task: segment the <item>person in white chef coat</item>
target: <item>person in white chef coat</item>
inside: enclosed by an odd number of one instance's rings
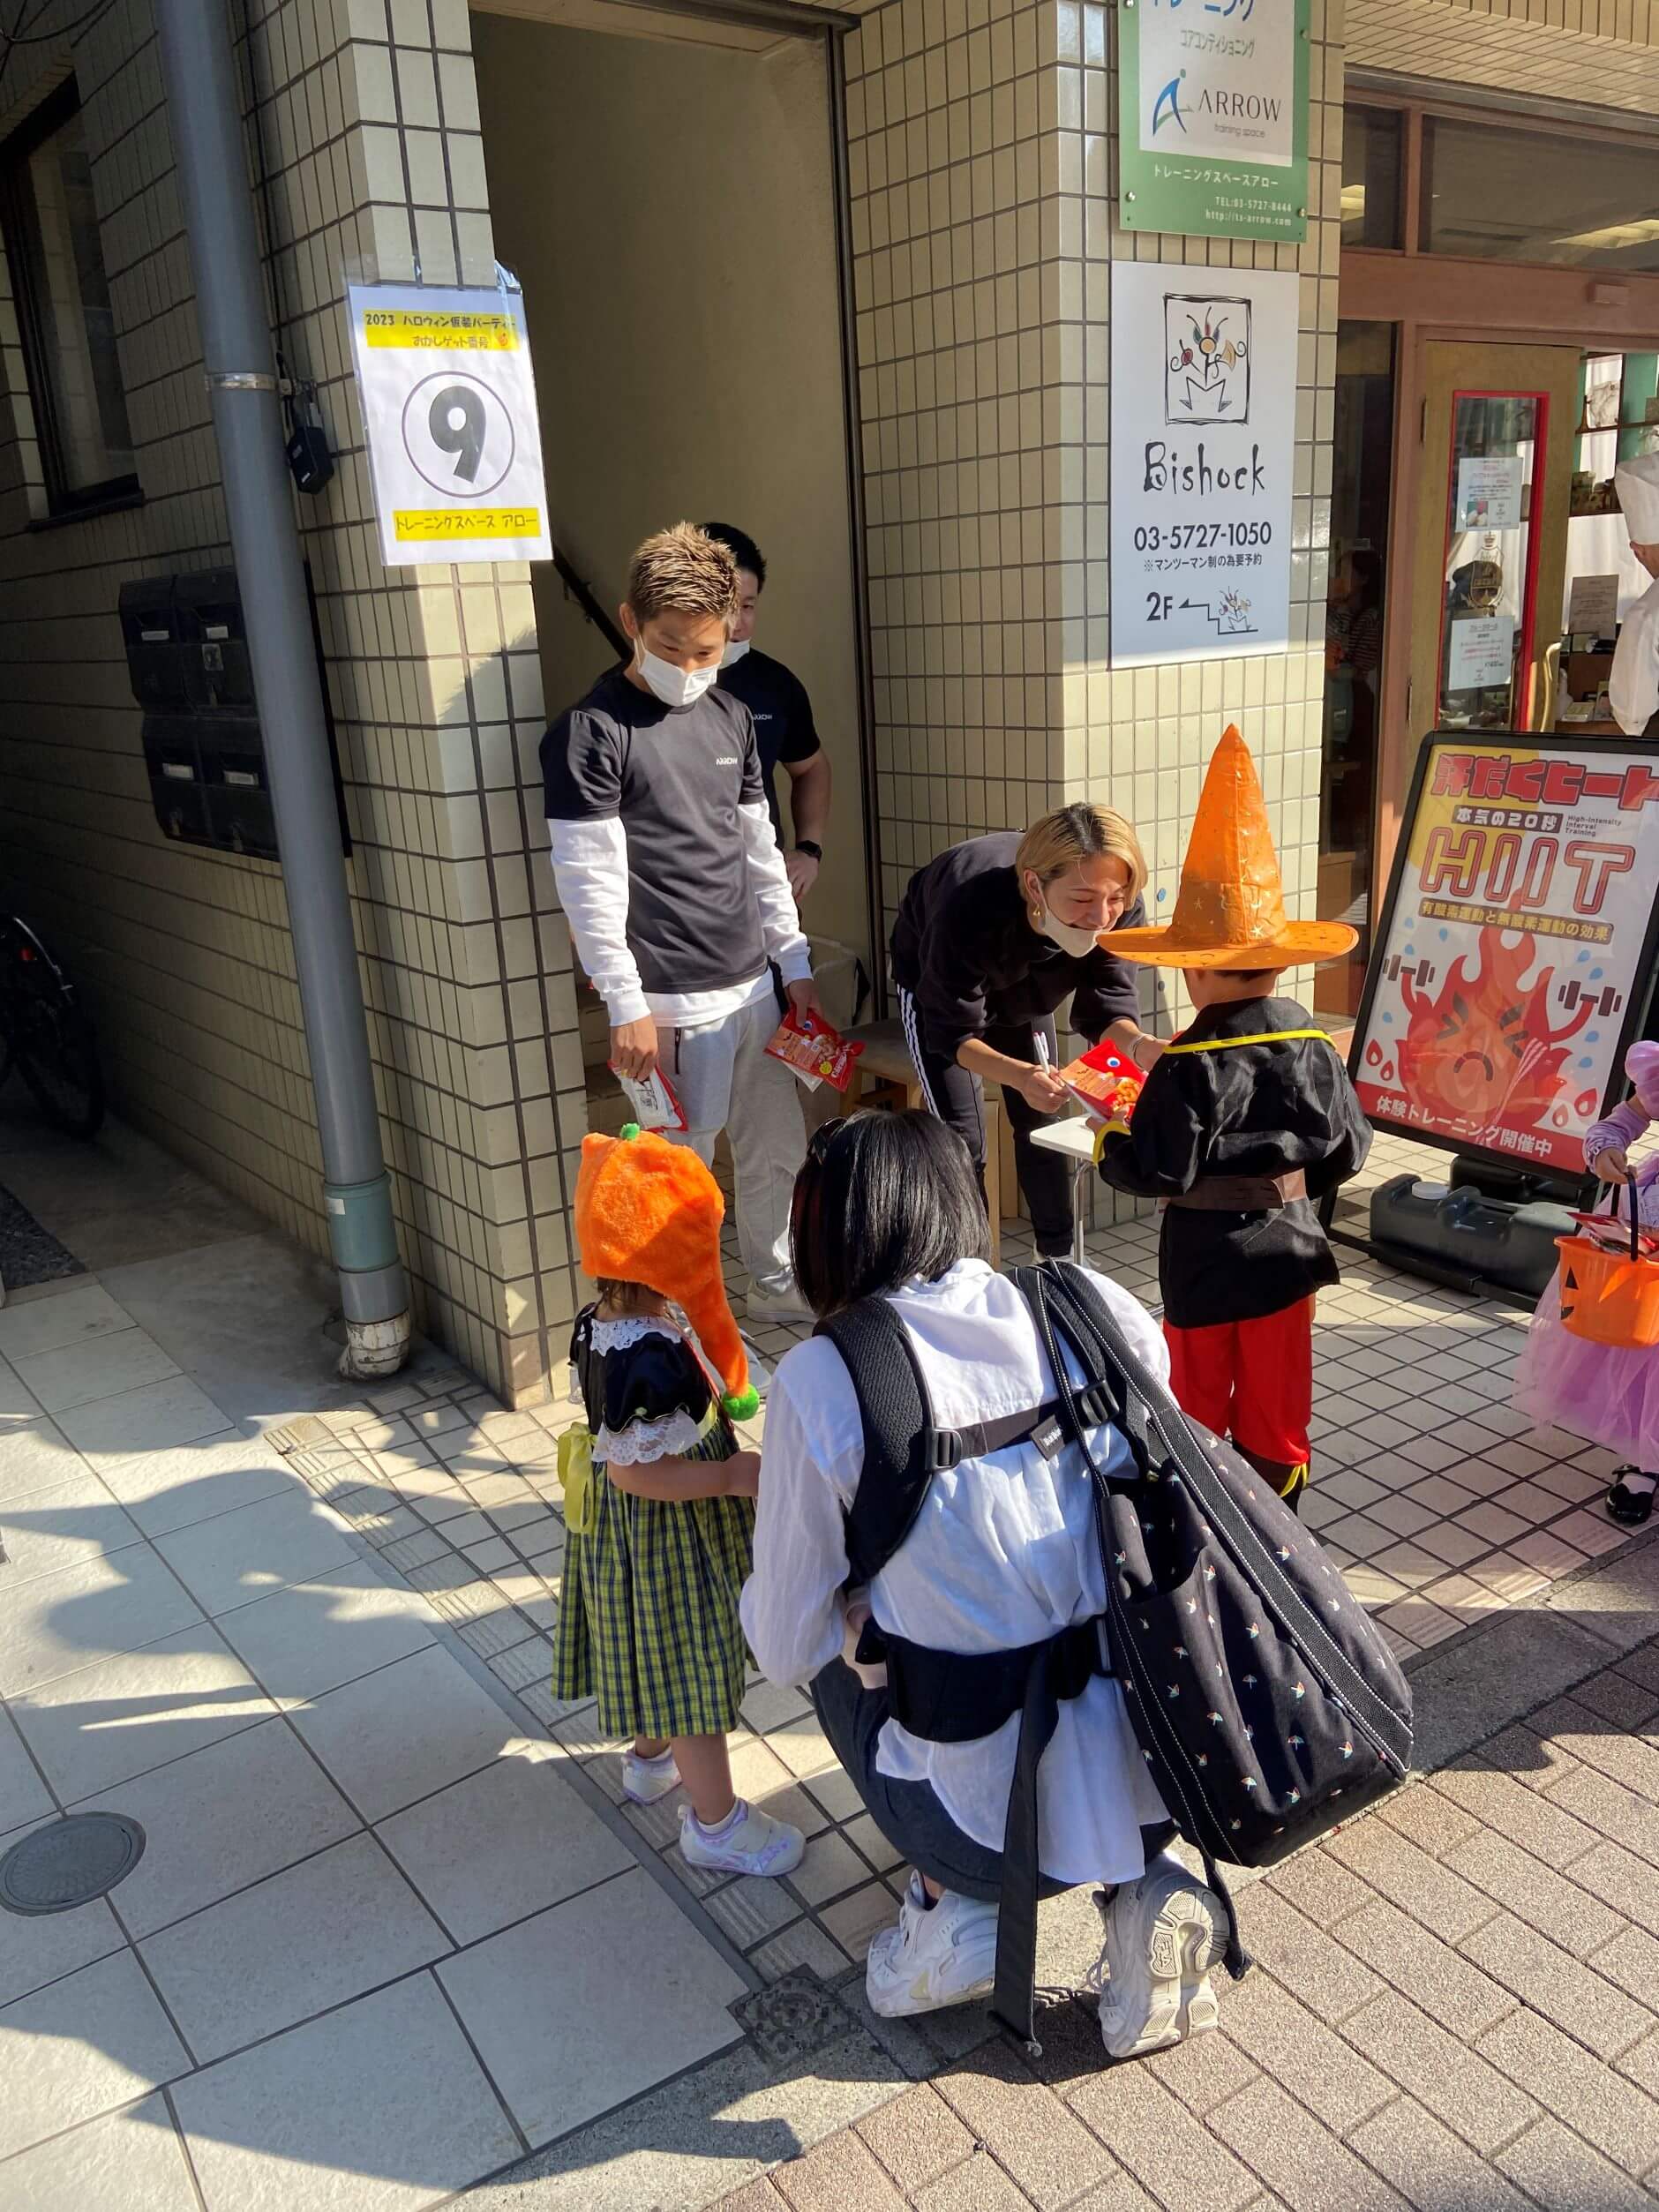
[[[1659,718],[1659,454],[1646,454],[1618,464],[1615,473],[1616,488],[1630,537],[1632,556],[1656,580],[1625,617],[1620,630],[1608,689],[1612,715],[1626,736],[1640,737]]]

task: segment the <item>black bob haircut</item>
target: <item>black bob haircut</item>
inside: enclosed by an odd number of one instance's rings
[[[985,1257],[988,1233],[985,1203],[967,1148],[959,1136],[927,1113],[869,1111],[825,1124],[814,1134],[794,1188],[791,1241],[797,1281],[808,1307],[821,1317],[844,1309],[868,1295],[892,1291],[910,1278],[937,1279],[963,1257]]]
[[[703,534],[725,546],[732,555],[739,568],[752,573],[755,577],[758,586],[763,589],[767,575],[766,563],[755,541],[747,533],[734,525],[711,521],[701,525]]]

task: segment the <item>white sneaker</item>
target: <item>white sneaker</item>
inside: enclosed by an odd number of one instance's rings
[[[1226,1916],[1220,1900],[1167,1852],[1155,1861],[1139,1880],[1121,1886],[1104,1908],[1105,1939],[1089,1984],[1100,1991],[1100,2019],[1104,2048],[1113,2058],[1130,2058],[1164,2048],[1217,2025],[1218,2005],[1207,1976],[1226,1946]]]
[[[753,1324],[799,1326],[811,1323],[814,1317],[802,1298],[794,1282],[791,1280],[777,1289],[768,1290],[752,1283],[747,1300],[747,1316]]]
[[[998,1906],[948,1891],[928,1908],[919,1874],[912,1871],[897,1925],[879,1931],[870,1944],[867,1968],[867,1992],[872,2010],[884,2019],[910,2015],[965,2003],[989,1994],[994,1984]]]
[[[630,1748],[622,1754],[622,1774],[624,1795],[632,1802],[642,1804],[652,1803],[671,1794],[681,1782],[672,1749],[649,1759]]]
[[[729,1821],[715,1831],[704,1830],[688,1805],[680,1810],[679,1848],[687,1863],[702,1868],[739,1874],[777,1878],[792,1872],[801,1862],[805,1842],[803,1832],[739,1799]]]

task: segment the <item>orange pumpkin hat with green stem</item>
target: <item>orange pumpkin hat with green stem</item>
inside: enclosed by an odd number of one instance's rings
[[[694,1152],[629,1124],[617,1138],[592,1133],[584,1138],[575,1198],[574,1217],[582,1266],[592,1277],[639,1284],[682,1306],[704,1353],[726,1386],[721,1405],[732,1419],[747,1419],[758,1409],[759,1398],[749,1380],[747,1355],[725,1294],[720,1243],[724,1200],[711,1173]]]

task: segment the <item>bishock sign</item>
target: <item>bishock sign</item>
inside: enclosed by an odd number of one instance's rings
[[[1356,1027],[1350,1069],[1372,1122],[1458,1151],[1490,1153],[1514,1166],[1580,1175],[1585,1133],[1624,1092],[1623,1054],[1643,1018],[1653,981],[1659,860],[1659,746],[1639,740],[1524,733],[1441,733],[1428,738],[1421,753]]]
[[[537,403],[522,296],[514,291],[380,285],[348,288],[353,347],[384,562],[388,566],[551,559]]]
[[[1126,229],[1296,243],[1305,238],[1308,217],[1309,0],[1122,0],[1114,13],[1120,41],[1120,221]]]
[[[1296,275],[1118,261],[1112,264],[1110,574],[1112,665],[1277,652],[1287,648],[1299,285]]]

